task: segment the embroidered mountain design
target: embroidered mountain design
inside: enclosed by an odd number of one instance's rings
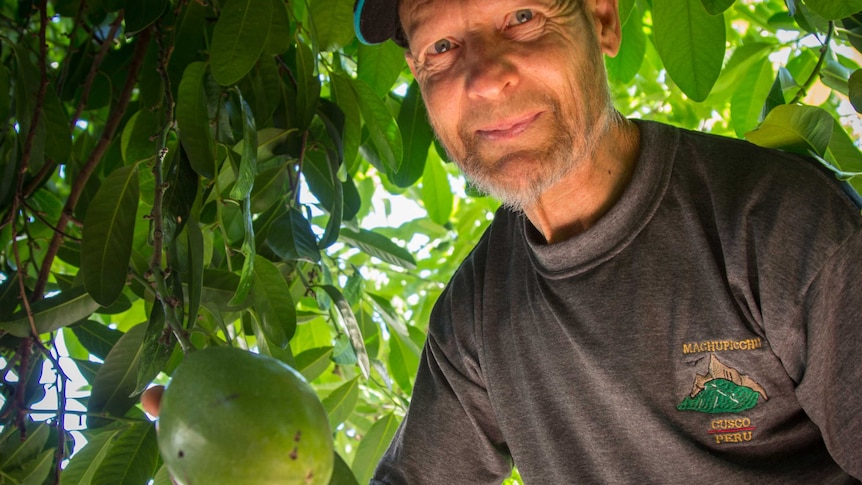
[[[680,410],[688,410],[707,413],[721,413],[732,412],[736,413],[750,409],[757,405],[759,396],[768,401],[767,393],[764,388],[748,375],[741,374],[737,369],[727,366],[718,360],[715,354],[711,354],[707,374],[696,374],[691,393],[676,408]]]

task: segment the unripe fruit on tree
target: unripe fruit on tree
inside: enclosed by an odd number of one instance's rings
[[[162,397],[158,422],[158,445],[168,470],[175,481],[181,485],[293,484],[302,485],[328,484],[332,472],[334,454],[332,436],[326,412],[314,391],[299,373],[275,359],[231,347],[212,347],[189,353],[175,371]]]

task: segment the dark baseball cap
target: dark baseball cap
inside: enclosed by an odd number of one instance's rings
[[[408,44],[402,29],[398,13],[398,0],[356,0],[354,7],[354,27],[357,38],[363,43],[371,45],[379,44],[391,39],[401,47],[407,48]]]

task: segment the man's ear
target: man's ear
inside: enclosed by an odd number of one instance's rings
[[[618,53],[621,41],[621,27],[618,9],[618,0],[589,0],[588,2],[592,8],[592,14],[597,37],[603,53],[613,58]]]

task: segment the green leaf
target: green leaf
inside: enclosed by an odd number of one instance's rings
[[[99,359],[104,360],[112,348],[123,334],[122,332],[111,328],[101,323],[91,320],[86,320],[80,324],[70,327],[75,336],[88,352]]]
[[[292,207],[288,212],[279,217],[273,222],[268,235],[267,241],[271,249],[281,258],[287,260],[302,260],[314,263],[320,261],[320,252],[311,225],[298,209]]]
[[[193,62],[185,69],[178,90],[178,95],[176,111],[176,120],[179,131],[179,137],[191,165],[198,174],[211,179],[215,177],[215,157],[216,151],[215,142],[210,127],[204,85],[204,78],[206,74],[207,65],[202,62]]]
[[[331,429],[335,430],[343,422],[349,417],[358,402],[359,394],[359,382],[358,378],[354,378],[338,387],[322,400],[322,403],[327,412]]]
[[[150,25],[162,15],[169,3],[169,0],[125,0],[124,15],[126,36],[142,30]]]
[[[748,140],[758,145],[770,148],[778,148],[799,153],[808,154],[810,150],[822,156],[825,152],[831,138],[834,124],[833,119],[828,112],[820,108],[808,106],[788,105],[782,105],[775,108],[768,114],[759,128],[745,134]]]
[[[848,17],[858,12],[862,11],[862,0],[805,0],[805,5],[813,11],[828,20],[836,20]]]
[[[22,465],[21,469],[9,473],[9,477],[16,483],[23,485],[42,485],[47,479],[53,468],[53,464],[56,453],[56,449],[50,448],[43,451],[35,458]]]
[[[142,350],[137,375],[137,385],[132,394],[137,395],[144,391],[165,367],[172,355],[177,343],[175,336],[166,325],[166,319],[164,306],[160,301],[156,301],[152,307],[145,336],[142,345]]]
[[[836,169],[839,175],[845,177],[862,175],[862,154],[852,138],[845,130],[838,120],[833,120],[833,126],[832,135],[824,158]]]
[[[224,86],[233,85],[246,75],[254,66],[264,49],[272,22],[272,0],[231,0],[222,11],[214,29],[210,54],[210,61],[213,76],[218,83]]]
[[[368,129],[372,143],[384,163],[384,167],[378,167],[387,173],[396,172],[400,169],[403,155],[403,144],[401,134],[397,124],[386,106],[367,84],[360,80],[351,80],[351,84],[357,97],[362,115]]]
[[[368,379],[370,372],[370,364],[362,335],[358,323],[349,303],[344,297],[338,289],[331,285],[322,285],[321,287],[335,304],[341,318],[339,320],[343,332],[348,336],[350,345],[355,353],[361,371],[364,377]]]
[[[858,113],[862,113],[862,69],[858,69],[852,73],[849,79],[849,99],[852,105]]]
[[[710,92],[720,73],[725,51],[725,24],[723,15],[709,15],[699,0],[662,0],[653,4],[653,16],[655,43],[660,56],[669,75],[684,93],[694,101],[704,101]]]
[[[135,484],[147,483],[151,479],[156,470],[159,459],[159,455],[156,432],[154,423],[148,422],[132,424],[117,437],[95,474],[92,484],[97,485]]]
[[[119,434],[120,430],[115,428],[102,431],[86,432],[87,444],[73,455],[61,476],[60,485],[91,485],[96,472],[111,448],[115,437]]]
[[[359,485],[353,472],[349,466],[340,455],[340,454],[336,452],[333,470],[329,485]]]
[[[241,252],[245,257],[236,292],[230,301],[229,305],[238,305],[245,301],[249,294],[254,278],[254,262],[256,253],[253,223],[253,214],[251,213],[250,198],[246,197],[243,201],[242,217],[244,225],[244,238],[241,248]]]
[[[386,96],[398,78],[405,65],[404,49],[391,41],[376,45],[370,45],[360,44],[358,50],[357,77],[371,88],[378,98],[382,98]]]
[[[330,51],[338,49],[350,42],[353,38],[353,0],[315,0],[309,4],[309,13],[314,26],[318,44],[321,51]]]
[[[429,149],[434,136],[433,131],[428,121],[426,109],[422,99],[418,83],[414,80],[409,87],[402,103],[397,122],[401,132],[401,137],[404,142],[403,149],[403,161],[398,170],[393,173],[389,174],[389,179],[396,185],[400,187],[408,187],[415,184],[424,171]]]
[[[617,83],[629,83],[639,71],[644,59],[646,50],[646,37],[643,30],[642,16],[639,9],[633,8],[628,18],[622,26],[622,42],[618,54],[612,58],[606,58],[605,62],[608,73],[609,79]]]
[[[242,156],[239,173],[237,180],[231,192],[231,197],[238,200],[250,197],[251,192],[257,172],[257,147],[258,145],[257,134],[253,113],[240,92],[236,89],[240,104],[243,123],[243,141]]]
[[[421,192],[423,204],[429,216],[433,221],[442,226],[448,222],[453,209],[453,193],[449,181],[446,170],[438,156],[431,156],[426,163],[424,173],[422,179],[422,188]]]
[[[142,109],[135,113],[126,124],[121,136],[121,152],[126,165],[131,165],[137,162],[155,159],[157,152],[157,135],[160,129],[160,114],[147,109]]]
[[[344,115],[344,131],[342,140],[343,152],[343,158],[348,167],[357,157],[360,143],[361,133],[361,117],[357,97],[351,85],[351,80],[340,73],[332,73],[330,86],[333,100]]]
[[[389,445],[397,429],[399,422],[394,413],[388,413],[375,422],[367,432],[358,446],[352,465],[353,470],[359,483],[368,483],[378,462]]]
[[[395,332],[390,339],[389,369],[394,380],[405,393],[410,394],[413,386],[412,381],[418,369],[419,359],[419,351],[408,337],[403,336],[399,333]]]
[[[138,324],[123,335],[107,356],[104,363],[100,368],[93,383],[91,396],[87,404],[90,415],[87,420],[88,427],[93,428],[103,426],[111,422],[94,416],[102,415],[121,417],[139,400],[131,395],[137,387],[137,371],[142,351],[141,347],[147,328],[147,324]]]
[[[706,11],[711,15],[717,15],[722,13],[726,10],[731,6],[732,6],[735,0],[701,0],[703,6]]]
[[[203,234],[200,228],[196,215],[192,214],[186,228],[188,244],[188,251],[189,257],[186,275],[187,289],[187,302],[188,306],[187,317],[185,328],[189,329],[193,327],[197,319],[202,297],[204,262],[204,245]]]
[[[384,236],[371,231],[360,229],[358,232],[344,227],[341,232],[341,239],[348,244],[358,248],[368,254],[388,263],[407,269],[415,269],[416,265],[415,260],[409,251],[399,246]]]
[[[740,136],[753,129],[758,125],[764,104],[769,94],[772,85],[773,73],[771,63],[768,58],[760,58],[758,62],[745,71],[741,81],[734,91],[731,102],[731,119],[735,132]]]
[[[316,347],[304,351],[295,356],[296,370],[300,372],[307,381],[311,382],[323,373],[329,367],[333,351],[333,347]]]
[[[790,96],[792,98],[792,93],[798,86],[789,71],[785,67],[780,67],[773,83],[766,101],[762,110],[761,118],[765,118],[775,107],[785,105]]]
[[[110,306],[119,296],[126,283],[134,233],[139,195],[139,187],[136,166],[132,165],[119,168],[110,174],[102,184],[88,208],[82,233],[81,255],[84,278],[84,285],[94,300],[103,306]]]
[[[50,426],[46,423],[27,423],[23,437],[20,429],[13,426],[9,426],[5,428],[0,447],[0,471],[15,468],[20,468],[27,462],[38,456],[45,446],[50,436]]]
[[[36,329],[39,334],[49,333],[77,322],[89,316],[99,308],[99,304],[95,302],[83,287],[74,287],[51,297],[40,300],[30,305],[36,325]],[[10,316],[8,321],[0,321],[0,327],[15,336],[24,337],[31,335],[31,328],[26,312],[22,310]]]
[[[240,279],[235,273],[214,269],[205,269],[203,273],[203,278],[201,290],[201,303],[212,308],[218,312],[234,312],[243,310],[251,304],[249,299],[241,303],[236,305],[229,303],[229,299],[236,294]]]
[[[298,41],[296,45],[297,83],[297,106],[299,119],[297,128],[301,131],[307,129],[314,117],[320,97],[321,86],[316,67],[316,58],[310,47],[303,42]]]
[[[295,332],[296,324],[296,312],[292,297],[287,283],[277,267],[272,262],[256,254],[254,267],[255,277],[252,292],[255,307],[267,339],[281,348],[285,348]]]

